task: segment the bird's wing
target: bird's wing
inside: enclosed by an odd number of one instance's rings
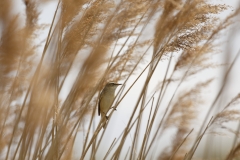
[[[98,114],[100,117],[100,103],[102,98],[102,94],[103,90],[100,94],[98,104]]]
[[[99,97],[98,108],[98,114],[100,117],[100,99]]]

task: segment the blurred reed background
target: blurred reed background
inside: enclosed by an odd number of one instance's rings
[[[239,88],[235,87],[240,81],[232,81],[240,75],[230,76],[239,58],[239,53],[232,53],[232,41],[237,36],[239,25],[239,7],[225,5],[219,1],[201,0],[70,0],[50,1],[56,4],[52,22],[48,25],[39,23],[39,16],[45,12],[44,6],[48,4],[48,0],[24,0],[18,3],[21,7],[16,6],[16,0],[0,0],[0,7],[0,114],[0,159],[7,160],[27,160],[114,159],[158,159],[162,160],[183,159],[230,159],[240,159],[239,127],[240,129]],[[121,82],[123,86],[119,89],[115,103],[118,111],[111,110],[107,128],[103,130],[97,112],[98,97],[101,90],[108,81]],[[222,138],[231,137],[232,142],[214,145],[213,139],[220,134]],[[237,91],[233,96],[226,98],[230,89]],[[226,38],[228,32],[229,38],[221,41],[222,36]],[[214,150],[220,147],[224,148],[219,152]],[[47,30],[46,38],[42,33]],[[225,50],[219,46],[226,46]],[[134,88],[138,90],[133,92]]]

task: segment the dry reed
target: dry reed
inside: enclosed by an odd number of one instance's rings
[[[125,0],[121,1],[105,0],[61,0],[57,2],[56,10],[48,30],[48,34],[44,42],[42,52],[38,51],[43,42],[38,42],[38,32],[44,28],[38,22],[40,13],[38,7],[40,3],[46,3],[46,1],[25,0],[21,3],[24,7],[24,14],[13,13],[14,1],[10,0],[1,0],[0,5],[0,76],[0,159],[29,159],[33,160],[88,159],[192,159],[203,137],[208,131],[217,133],[216,128],[224,128],[225,132],[234,133],[235,137],[234,142],[228,154],[220,158],[229,160],[239,158],[239,131],[223,125],[227,122],[239,121],[239,94],[223,108],[216,108],[216,103],[221,97],[229,74],[238,57],[239,52],[234,61],[221,67],[227,68],[223,75],[223,82],[215,99],[210,100],[212,104],[210,108],[206,108],[207,113],[205,118],[199,118],[201,106],[206,104],[203,94],[208,86],[215,82],[212,78],[202,81],[192,80],[194,76],[200,75],[205,70],[215,66],[211,61],[211,57],[217,50],[216,39],[222,36],[222,31],[231,25],[233,19],[239,15],[239,8],[223,20],[219,15],[231,7],[221,4],[214,4],[207,0]],[[116,134],[110,145],[105,145],[103,138],[107,133],[112,131],[111,126],[107,126],[107,130],[102,130],[101,122],[96,123],[96,113],[99,93],[107,81],[123,82],[123,86],[118,93],[114,107],[121,106],[121,102],[128,98],[131,91],[137,84],[141,92],[131,99],[136,104],[130,107],[131,113],[121,133]],[[169,144],[162,143],[162,138],[168,130],[174,128]],[[163,75],[159,84],[153,78],[158,74],[161,63],[166,63],[166,68],[161,69]],[[80,132],[85,134],[82,141],[82,147],[78,147],[77,139]],[[61,94],[65,85],[69,86],[69,92],[65,93],[65,98],[61,98]],[[67,84],[67,79],[71,76],[75,77],[72,85]],[[109,113],[109,123],[114,113],[112,109]],[[193,86],[187,86],[190,80],[196,82]],[[200,119],[200,128],[193,125]],[[153,92],[148,92],[153,85],[155,86]],[[75,68],[74,76],[70,73]],[[76,149],[80,154],[74,155]],[[128,145],[131,138],[130,148]],[[158,150],[159,145],[163,148]],[[143,83],[139,84],[141,78]],[[103,150],[100,146],[104,146]]]

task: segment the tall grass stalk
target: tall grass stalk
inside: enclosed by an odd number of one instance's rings
[[[230,6],[207,0],[74,0],[50,1],[56,4],[55,10],[51,24],[45,25],[38,23],[42,11],[40,5],[46,5],[48,1],[22,0],[20,12],[13,12],[15,0],[1,0],[0,5],[0,103],[0,159],[42,160],[97,159],[159,159],[164,160],[206,158],[214,159],[207,152],[197,155],[199,145],[210,132],[218,133],[218,126],[225,129],[224,133],[232,136],[234,140],[232,145],[220,159],[230,160],[239,158],[239,125],[234,129],[223,124],[231,122],[239,123],[240,114],[239,109],[239,93],[227,104],[218,105],[227,86],[230,74],[239,59],[239,52],[232,62],[229,61],[214,63],[211,57],[216,57],[216,53],[225,54],[229,53],[219,53],[218,39],[224,36],[224,31],[228,30],[239,15],[240,8],[237,8],[224,18],[219,15],[231,10]],[[123,83],[117,94],[113,108],[108,112],[109,118],[106,129],[102,129],[103,123],[97,116],[98,98],[103,86],[110,81]],[[212,76],[208,76],[203,80],[199,80],[209,68],[214,71],[215,65],[219,65],[218,69],[222,71],[222,83],[217,91],[210,86],[218,80]],[[116,112],[121,113],[121,117],[126,123],[119,133],[110,124],[115,123],[120,126],[114,119]],[[210,88],[217,92],[215,98],[206,100],[204,93]],[[40,33],[47,30],[45,41],[39,41]],[[109,138],[106,143],[106,137],[111,133],[114,139]],[[138,93],[132,94],[138,87]]]

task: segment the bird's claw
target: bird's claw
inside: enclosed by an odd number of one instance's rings
[[[113,107],[112,107],[116,112],[117,110],[117,109]]]

